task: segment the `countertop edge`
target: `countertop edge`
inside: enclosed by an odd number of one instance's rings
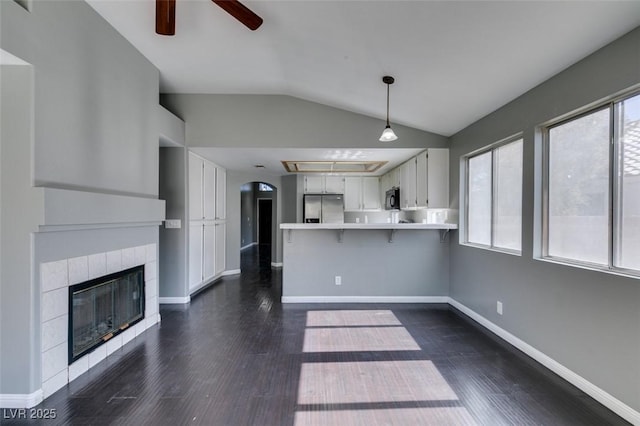
[[[412,230],[428,230],[432,229],[439,230],[451,230],[458,229],[458,225],[449,223],[438,224],[408,223],[371,223],[367,224],[359,223],[323,223],[317,224],[295,223],[284,223],[280,225],[280,229],[295,230],[341,230],[350,229],[373,230],[399,229]]]

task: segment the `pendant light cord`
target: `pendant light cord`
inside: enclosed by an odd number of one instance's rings
[[[387,127],[390,127],[389,118],[389,93],[390,85],[391,84],[387,83],[387,123]]]

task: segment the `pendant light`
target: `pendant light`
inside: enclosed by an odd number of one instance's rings
[[[397,140],[398,138],[390,126],[389,119],[389,89],[390,85],[394,83],[394,78],[390,76],[385,76],[381,79],[387,86],[387,115],[386,126],[379,140],[382,142],[391,142]]]

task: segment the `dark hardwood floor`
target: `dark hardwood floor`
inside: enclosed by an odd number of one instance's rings
[[[271,268],[267,249],[255,247],[242,252],[242,275],[224,278],[192,299],[190,306],[162,305],[162,322],[36,407],[56,410],[56,420],[28,421],[1,420],[3,424],[136,425],[290,425],[315,424],[327,425],[376,424],[581,425],[620,425],[626,422],[571,385],[474,325],[471,321],[444,305],[281,305],[281,271]],[[318,323],[307,322],[312,312]]]

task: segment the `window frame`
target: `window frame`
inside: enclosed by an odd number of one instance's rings
[[[618,115],[621,103],[626,100],[640,95],[640,90],[636,90],[613,97],[608,100],[563,116],[540,126],[542,137],[542,150],[541,221],[540,234],[541,250],[538,259],[575,267],[640,278],[640,270],[615,266],[621,254],[622,214],[622,189],[620,173],[622,160],[620,149],[620,129]],[[607,231],[608,235],[607,244],[607,265],[603,264],[558,256],[549,255],[549,216],[550,176],[550,130],[584,117],[607,109],[609,113],[609,127],[608,143],[609,147],[608,170],[608,186]]]
[[[461,244],[472,247],[518,256],[522,256],[522,228],[524,168],[524,140],[523,133],[521,132],[484,147],[469,153],[463,156],[464,166],[464,226]],[[497,159],[495,153],[498,149],[519,141],[522,145],[521,157],[522,155],[520,203],[521,204],[520,215],[520,247],[518,250],[495,245],[496,205],[497,183],[496,175]],[[469,205],[470,176],[469,161],[474,158],[487,153],[491,153],[491,213],[490,222],[491,226],[490,233],[490,245],[469,241],[470,210]]]

